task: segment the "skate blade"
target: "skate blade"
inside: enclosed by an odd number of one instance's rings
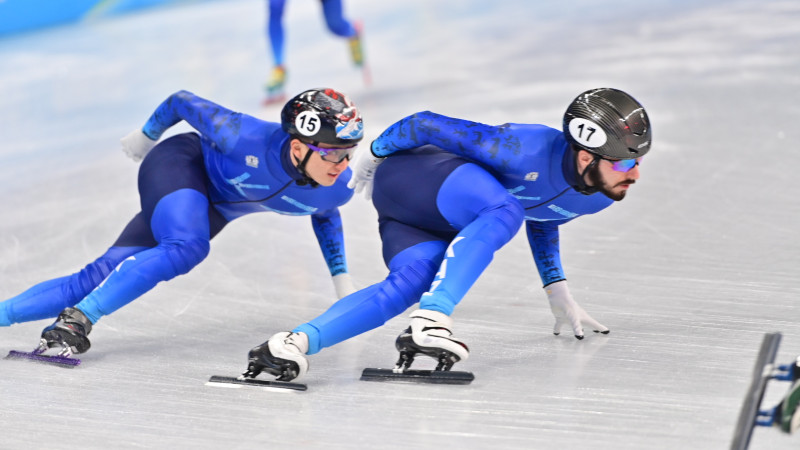
[[[361,68],[364,85],[368,87],[371,86],[372,82],[372,78],[371,73],[368,66],[366,64],[362,64]]]
[[[242,386],[248,386],[266,388],[272,390],[277,390],[286,392],[293,391],[307,391],[307,384],[270,380],[264,380],[249,378],[243,378],[224,376],[218,376],[214,375],[209,378],[208,382],[204,383],[208,386],[221,387],[238,388]]]
[[[81,359],[67,357],[58,355],[45,355],[35,352],[22,352],[13,350],[3,359],[16,359],[25,360],[42,363],[53,365],[66,368],[72,368],[81,364]]]
[[[400,372],[393,369],[365,368],[362,373],[360,380],[365,381],[391,381],[421,383],[436,384],[443,384],[464,385],[469,384],[474,380],[474,376],[471,372],[459,371],[410,370]]]

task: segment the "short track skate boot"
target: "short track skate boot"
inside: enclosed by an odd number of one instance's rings
[[[250,350],[248,357],[248,370],[242,375],[247,378],[254,378],[263,371],[275,376],[277,381],[289,381],[304,375],[308,369],[308,362],[304,355],[308,350],[308,337],[305,333],[282,332],[274,335],[266,342]]]
[[[282,66],[275,66],[271,72],[270,77],[265,86],[265,89],[267,96],[263,103],[266,105],[277,103],[282,103],[286,98],[284,89],[286,77],[286,69]]]
[[[404,371],[410,367],[418,352],[431,357],[439,361],[435,371],[449,371],[456,362],[467,359],[469,355],[469,350],[466,344],[452,336],[453,321],[450,317],[440,312],[431,310],[415,310],[410,316],[412,320],[409,327],[396,339],[396,348],[401,354],[394,370]]]
[[[80,354],[86,352],[90,347],[90,342],[87,336],[90,332],[92,328],[92,323],[79,309],[69,307],[61,312],[54,323],[43,330],[41,337],[40,348],[42,351],[50,348],[61,348],[59,355],[68,357],[74,354]]]
[[[348,39],[349,48],[354,65],[358,67],[362,67],[364,63],[364,59],[362,43],[362,26],[360,22],[354,25],[356,30],[356,34]]]

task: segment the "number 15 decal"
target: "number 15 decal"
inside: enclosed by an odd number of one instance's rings
[[[605,144],[607,140],[607,136],[600,126],[593,122],[582,118],[574,118],[569,123],[568,130],[572,138],[580,144],[590,148],[596,148]]]
[[[303,111],[295,118],[295,126],[300,134],[307,136],[313,136],[319,131],[321,122],[317,114],[312,111]]]

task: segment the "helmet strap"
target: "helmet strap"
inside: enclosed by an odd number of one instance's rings
[[[295,159],[298,163],[296,167],[300,173],[304,178],[295,182],[300,186],[310,185],[312,187],[317,187],[319,184],[310,177],[306,172],[305,167],[310,158],[313,151],[309,148],[307,152],[302,161],[296,158]]]
[[[594,159],[587,165],[577,178],[575,189],[578,192],[585,195],[590,195],[599,191],[598,187],[590,186],[586,183],[586,175],[597,166],[600,160],[603,159],[598,155],[590,152]],[[576,170],[577,172],[577,166],[578,160],[577,156],[579,151],[578,149],[574,149],[575,153],[575,158]]]

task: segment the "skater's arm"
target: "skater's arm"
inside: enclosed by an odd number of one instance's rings
[[[157,107],[142,129],[143,133],[153,141],[157,141],[165,131],[182,120],[185,121],[200,133],[214,142],[222,152],[226,153],[235,147],[240,130],[242,114],[232,111],[212,102],[197,96],[187,91],[183,90],[173,94]]]
[[[566,279],[560,257],[559,231],[557,222],[538,222],[537,221],[526,221],[526,231],[532,254],[542,282],[544,286]]]
[[[554,335],[559,335],[564,326],[571,327],[576,338],[584,339],[584,326],[589,327],[594,331],[607,334],[609,329],[592,318],[573,298],[569,289],[560,258],[559,232],[558,225],[566,223],[566,221],[544,222],[526,221],[526,230],[535,261],[555,320],[553,331]]]
[[[395,123],[374,140],[371,146],[372,153],[379,157],[385,157],[395,152],[419,147],[425,145],[434,145],[446,151],[468,158],[494,168],[499,168],[520,154],[520,138],[507,126],[494,126],[445,116],[425,111],[409,116]]]
[[[334,208],[311,216],[312,225],[324,258],[327,264],[335,286],[338,298],[341,298],[351,293],[355,290],[352,286],[348,272],[346,261],[341,217],[338,208]]]

